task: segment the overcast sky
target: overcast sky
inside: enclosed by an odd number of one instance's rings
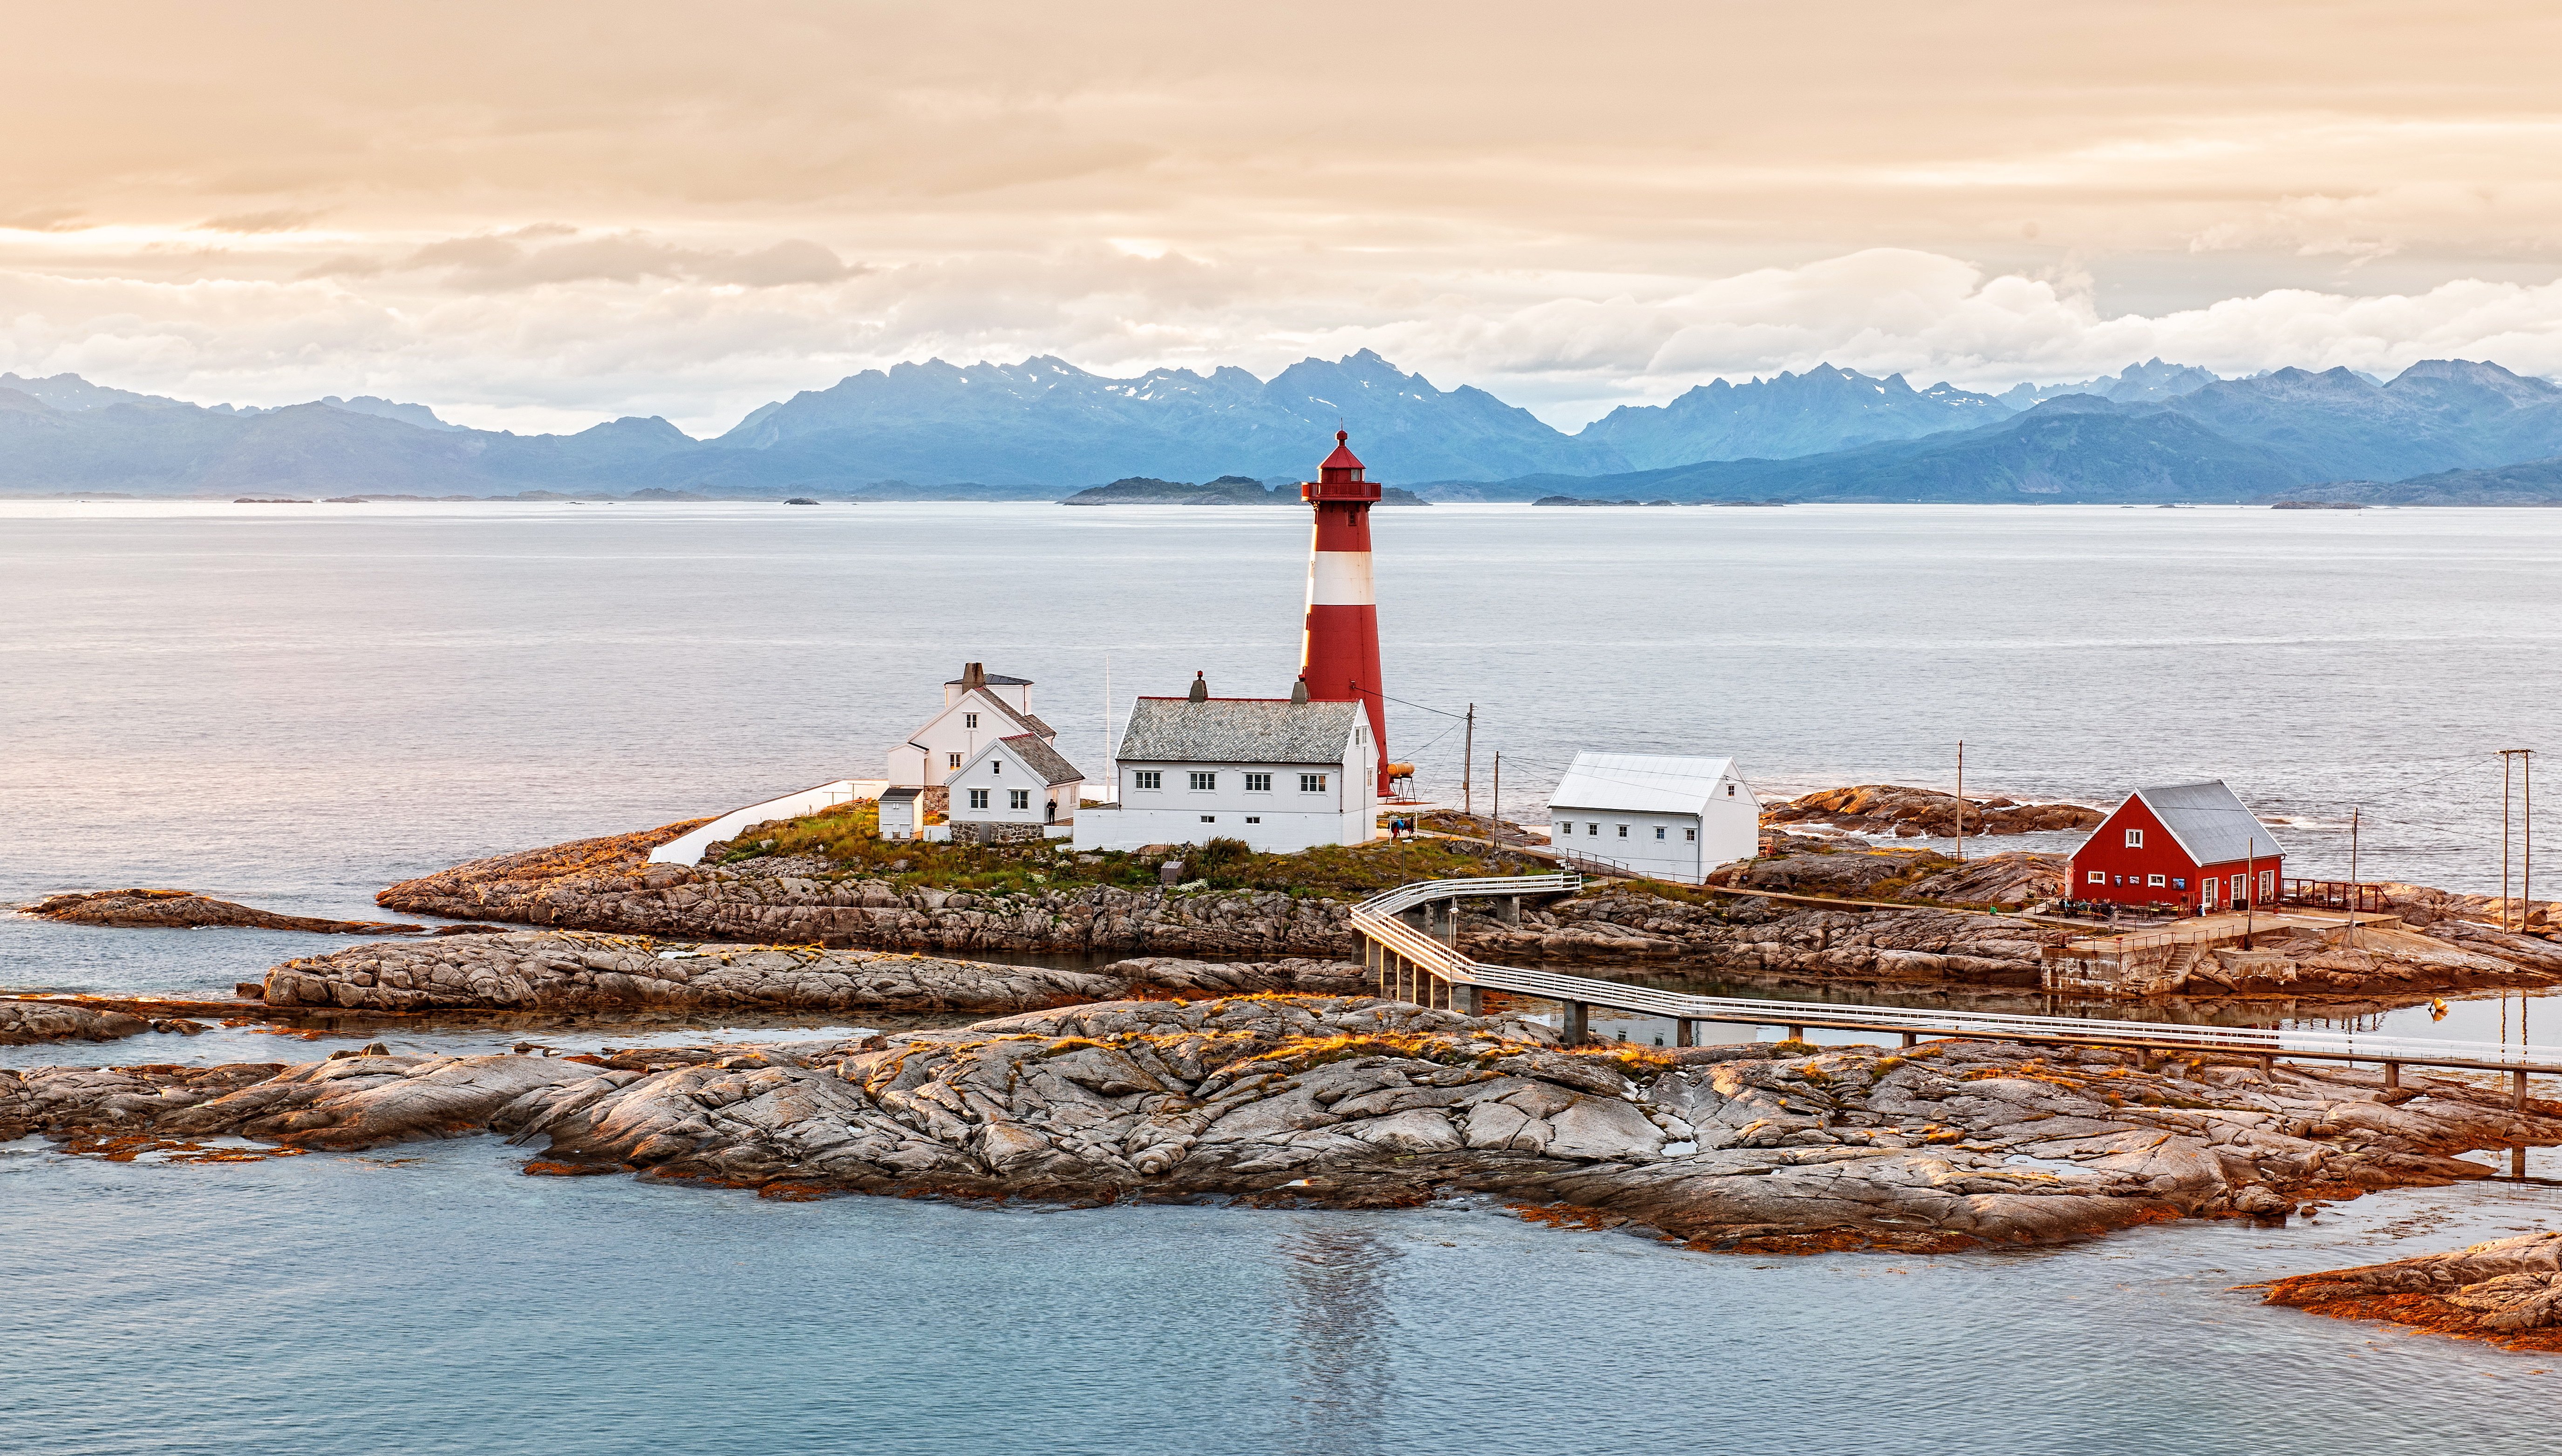
[[[1976,387],[2085,377],[2156,355],[2232,373],[2343,364],[2383,374],[2422,357],[2489,357],[2526,373],[2562,374],[2562,11],[2531,4],[2022,4],[1334,5],[442,3],[431,6],[125,4],[13,8],[0,58],[0,368],[248,405],[366,393],[426,403],[460,423],[535,431],[653,413],[705,434],[765,401],[903,359],[1007,360],[1044,352],[1104,373],[1234,364],[1262,373],[1370,346],[1445,388],[1476,383],[1569,430],[1618,403],[1663,401],[1694,383],[1831,363]]]

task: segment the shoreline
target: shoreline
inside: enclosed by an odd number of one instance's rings
[[[743,1188],[787,1198],[862,1193],[1063,1204],[1205,1200],[1300,1206],[1386,1207],[1486,1195],[1542,1221],[1612,1228],[1722,1252],[1926,1251],[2073,1240],[2171,1217],[2281,1217],[2305,1201],[2494,1176],[2456,1155],[2489,1146],[2562,1144],[2562,1103],[2538,1102],[2522,1113],[2454,1079],[2281,1065],[2272,1072],[2200,1055],[2143,1067],[2131,1054],[1950,1039],[1905,1050],[1756,1043],[1665,1054],[1622,1045],[1559,1048],[1545,1027],[1358,998],[1255,995],[1093,1003],[945,1027],[836,1039],[659,1046],[608,1054],[409,1055],[376,1044],[315,1061],[0,1070],[0,1142],[27,1134],[123,1151],[236,1136],[282,1149],[345,1151],[492,1131],[529,1146],[528,1175],[608,1174]]]

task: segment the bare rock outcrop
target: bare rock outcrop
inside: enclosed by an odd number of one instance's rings
[[[152,1030],[150,1019],[112,1010],[47,1001],[0,1000],[0,1045],[20,1045],[59,1040],[110,1041]]]
[[[732,1009],[777,1011],[979,1012],[1033,1009],[1132,997],[1289,992],[1336,993],[1359,989],[1362,972],[1358,965],[1308,960],[1230,964],[1168,958],[1131,959],[1092,972],[957,960],[909,954],[794,946],[679,943],[570,931],[521,931],[424,942],[384,942],[285,963],[270,971],[263,987],[268,1007],[322,1006],[386,1011],[474,1010]]]
[[[1803,796],[1763,812],[1764,823],[1816,822],[1863,832],[1907,836],[1955,834],[1959,821],[1957,797],[1942,792],[1892,785],[1860,785],[1826,790]],[[2006,797],[1964,800],[1964,827],[1967,835],[2095,828],[2106,816],[2095,808],[2064,803],[2024,803]]]
[[[0,1137],[240,1136],[297,1148],[361,1148],[485,1130],[545,1145],[528,1173],[632,1172],[801,1196],[857,1192],[1071,1201],[1235,1199],[1253,1203],[1384,1206],[1473,1193],[1590,1226],[1618,1225],[1722,1249],[1949,1248],[2072,1238],[2177,1215],[2283,1213],[2301,1198],[2481,1176],[2455,1153],[2511,1142],[2562,1143],[2554,1107],[2513,1114],[2496,1095],[2430,1078],[2387,1092],[2376,1077],[2189,1062],[2143,1072],[2123,1055],[1971,1041],[1775,1056],[1776,1047],[1668,1053],[1553,1046],[1542,1028],[1361,999],[1250,997],[1102,1002],[885,1038],[632,1051],[601,1057],[348,1055],[296,1066],[0,1070]]]
[[[2562,1353],[2562,1233],[2548,1231],[2479,1243],[2455,1251],[2271,1281],[2261,1286],[2268,1302],[2334,1318],[2382,1320],[2458,1337],[2485,1340],[2519,1350]]]
[[[390,887],[376,897],[384,906],[409,912],[644,936],[966,952],[1056,954],[1116,953],[1195,958],[1351,956],[1359,952],[1345,906],[1332,899],[1251,890],[1220,892],[1082,884],[1005,894],[911,886],[837,870],[820,860],[771,857],[731,866],[652,865],[645,853],[686,826],[671,825],[644,833],[582,841],[468,863]]]
[[[126,928],[247,928],[334,934],[374,935],[416,933],[425,928],[415,924],[338,920],[277,914],[184,890],[129,888],[117,890],[54,895],[24,907],[25,914],[71,923]]]

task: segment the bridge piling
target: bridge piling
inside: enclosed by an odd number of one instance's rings
[[[1680,1048],[1688,1048],[1696,1045],[1696,1021],[1687,1017],[1675,1017],[1676,1046]]]
[[[1918,1044],[1919,1033],[1908,1030],[1902,1033],[1901,1044],[1903,1048],[1910,1049]]]
[[[1561,1001],[1561,1040],[1567,1045],[1580,1045],[1589,1039],[1589,1004],[1581,1001]]]
[[[2388,1059],[2384,1064],[2385,1086],[2389,1089],[2398,1089],[2401,1085],[2401,1062]]]

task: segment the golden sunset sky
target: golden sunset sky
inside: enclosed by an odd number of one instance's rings
[[[2228,372],[2340,365],[2386,374],[2422,357],[2491,358],[2527,373],[2562,371],[2562,10],[2525,4],[1541,5],[518,4],[18,6],[0,55],[0,369],[247,405],[378,393],[487,428],[562,429],[635,413],[716,432],[759,403],[902,359],[1010,360],[1044,352],[1104,373],[1235,364],[1258,372],[1369,346],[1444,388],[1476,383],[1569,430],[1614,405],[1824,361],[1976,387],[2091,377],[2154,355]]]

